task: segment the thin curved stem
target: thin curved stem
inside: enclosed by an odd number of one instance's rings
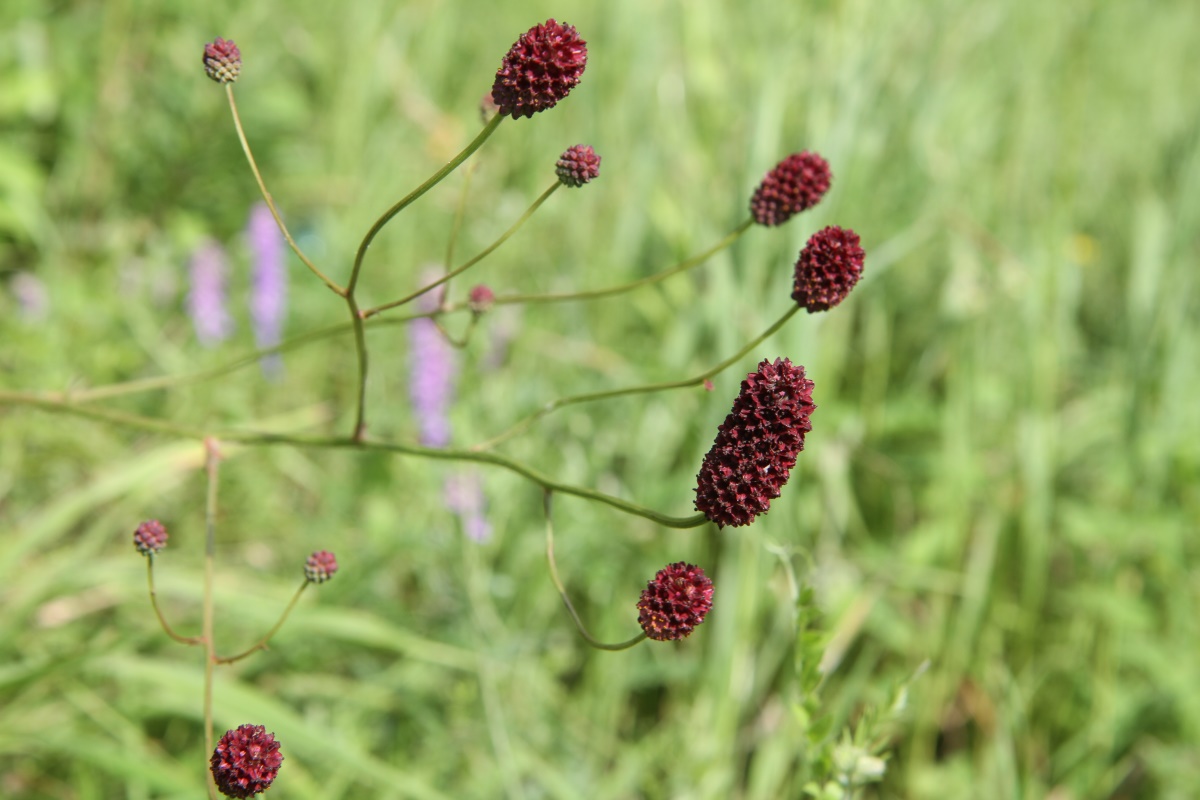
[[[356,415],[353,435],[354,441],[362,441],[366,433],[366,389],[368,366],[368,353],[365,340],[364,319],[357,304],[354,294],[350,292],[345,295],[353,326],[358,375],[357,388]]]
[[[246,157],[264,199],[281,233],[292,250],[316,277],[323,281],[328,288],[336,294],[343,296],[346,291],[328,277],[308,259],[293,239],[278,210],[271,194],[267,189],[245,134],[236,103],[232,83],[226,83],[225,87],[237,134]]]
[[[205,559],[203,605],[203,637],[205,648],[204,696],[205,754],[213,751],[213,676],[215,661],[214,622],[214,595],[213,591],[215,550],[215,532],[217,509],[218,467],[220,456],[217,440],[209,437],[204,440],[207,486],[205,512]]]
[[[559,576],[554,551],[554,539],[552,517],[552,492],[546,491],[543,504],[546,520],[546,554],[551,578],[580,635],[594,648],[607,651],[617,651],[629,649],[647,638],[647,634],[643,632],[631,639],[624,642],[613,644],[601,642],[590,634],[574,607]]]
[[[147,564],[148,586],[151,604],[161,626],[166,634],[172,639],[185,645],[196,645],[203,643],[203,637],[191,637],[183,636],[175,632],[166,620],[158,604],[155,587],[153,566],[154,560],[154,554],[147,554]]]
[[[397,214],[442,180],[477,150],[492,134],[504,118],[498,113],[469,144],[449,162],[416,189],[395,204],[380,216],[368,231],[357,250],[351,274],[346,290],[346,294],[353,294],[357,284],[363,260],[368,249],[380,230]]]
[[[452,223],[451,230],[448,237],[446,252],[444,259],[444,267],[446,272],[451,271],[458,236],[461,230],[464,219],[471,180],[478,162],[472,162],[464,172],[463,181],[458,203]]]
[[[508,429],[494,437],[472,447],[472,451],[486,451],[523,432],[537,421],[558,409],[570,405],[607,399],[623,396],[697,386],[731,366],[776,332],[799,311],[800,305],[792,305],[786,313],[761,334],[738,350],[735,354],[702,373],[686,379],[563,397],[551,402],[520,420]]]
[[[273,627],[259,640],[251,647],[233,656],[225,657],[214,657],[215,664],[232,664],[258,651],[267,649],[269,641],[278,633],[310,582],[306,579],[300,586]]]
[[[466,450],[437,449],[386,441],[356,440],[351,437],[324,437],[291,435],[259,431],[235,430],[221,431],[214,434],[202,429],[158,420],[151,418],[87,406],[79,406],[30,394],[0,390],[0,405],[22,405],[54,413],[61,413],[92,419],[135,429],[189,439],[203,440],[212,435],[226,441],[252,445],[281,445],[302,448],[337,449],[358,449],[450,461],[459,461],[489,465],[508,470],[545,489],[605,504],[624,512],[645,518],[665,527],[678,528],[698,527],[707,521],[703,514],[681,517],[671,516],[595,490],[559,482],[523,463],[495,453]]]
[[[661,281],[699,265],[737,240],[753,224],[753,220],[747,220],[712,247],[677,264],[662,271],[638,280],[616,286],[599,289],[568,293],[546,294],[524,294],[501,296],[495,298],[495,304],[546,303],[596,299],[611,296],[634,290]]]
[[[494,242],[478,254],[461,265],[448,272],[437,280],[406,296],[399,299],[368,310],[364,314],[364,318],[369,318],[389,309],[401,306],[447,282],[452,278],[462,273],[492,253],[520,229],[533,214],[562,184],[557,181],[538,197],[515,223],[511,226]]]

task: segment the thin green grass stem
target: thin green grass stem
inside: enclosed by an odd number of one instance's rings
[[[357,441],[362,441],[366,434],[366,390],[368,367],[368,353],[365,339],[364,322],[363,316],[359,309],[353,292],[348,292],[345,297],[351,317],[353,330],[358,371],[355,420],[353,438]]]
[[[380,216],[365,235],[357,251],[346,293],[353,294],[356,287],[365,255],[373,240],[386,224],[401,211],[436,185],[474,153],[492,134],[504,118],[498,113],[469,144],[449,162],[416,189],[399,201]]]
[[[554,537],[552,517],[552,492],[548,491],[544,493],[544,507],[546,522],[546,554],[551,578],[569,614],[582,638],[593,648],[606,651],[619,651],[631,648],[648,637],[644,631],[639,635],[624,642],[613,644],[601,642],[590,634],[574,607],[559,576],[554,550]]]
[[[738,361],[785,325],[800,309],[800,305],[792,305],[784,315],[760,335],[745,345],[736,353],[703,373],[686,379],[563,397],[551,402],[537,411],[527,416],[502,433],[470,448],[475,451],[486,451],[523,432],[536,422],[556,410],[569,405],[615,398],[629,395],[649,393],[696,386],[725,370]]]
[[[278,620],[268,632],[251,647],[233,656],[225,657],[215,657],[215,664],[232,664],[258,651],[267,649],[269,642],[278,632],[284,624],[310,582],[306,578],[295,593]]]
[[[314,275],[324,282],[327,287],[336,294],[344,296],[345,291],[315,266],[300,249],[291,235],[278,210],[271,194],[267,189],[245,134],[236,103],[232,83],[226,83],[225,88],[237,134],[250,167],[265,201],[281,233],[292,250]]]
[[[369,318],[389,309],[401,306],[445,283],[455,276],[459,275],[485,258],[497,249],[521,228],[524,224],[537,210],[562,184],[558,180],[538,197],[515,223],[511,226],[494,242],[478,254],[461,265],[448,272],[437,280],[398,300],[387,303],[364,312],[364,318]]]

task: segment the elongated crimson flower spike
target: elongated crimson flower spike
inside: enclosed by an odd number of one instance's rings
[[[205,45],[203,58],[203,62],[206,74],[213,80],[222,84],[235,82],[239,75],[242,64],[240,50],[233,41],[217,37],[214,41]]]
[[[277,776],[283,757],[273,733],[267,733],[264,726],[244,724],[235,729],[228,730],[219,740],[210,759],[210,767],[217,789],[228,798],[249,798],[267,790]]]
[[[844,300],[861,277],[865,255],[858,236],[852,229],[844,229],[837,226],[829,226],[812,235],[803,248],[795,265],[793,299],[811,313],[830,309]]]
[[[639,622],[648,638],[659,641],[681,640],[691,634],[694,629],[703,622],[712,605],[713,584],[701,568],[684,562],[678,562],[669,565],[658,572],[653,580],[649,581],[638,602]]]
[[[815,206],[829,189],[831,182],[831,174],[828,163],[818,154],[806,151],[788,156],[769,171],[755,191],[750,203],[750,208],[754,221],[760,225],[773,226],[781,225],[796,214]]]
[[[598,177],[601,159],[595,152],[593,147],[580,144],[568,148],[556,162],[556,174],[563,185],[574,188],[582,186]]]
[[[804,446],[805,434],[811,430],[810,416],[816,407],[812,401],[813,382],[806,378],[804,366],[793,365],[786,358],[760,362],[757,372],[748,375],[730,413],[719,429],[714,444],[705,457],[698,475],[695,508],[720,527],[748,525],[757,515],[768,511],[772,499],[777,498]]]
[[[520,36],[504,57],[495,78],[491,95],[501,114],[517,119],[551,108],[566,97],[578,83],[586,65],[587,55],[586,42],[581,39],[573,26],[560,24],[552,18],[541,25],[536,25]]]

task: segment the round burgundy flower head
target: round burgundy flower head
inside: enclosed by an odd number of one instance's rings
[[[649,638],[658,641],[679,640],[685,638],[701,623],[712,606],[713,584],[701,568],[681,561],[666,567],[658,572],[653,580],[649,581],[637,604],[639,611],[639,623]]]
[[[505,56],[495,78],[492,90],[492,97],[502,115],[508,115],[515,119],[551,108],[564,98],[578,83],[587,61],[586,42],[579,37],[575,28],[569,25],[561,25],[552,18],[544,24],[535,26],[520,36]]]
[[[249,798],[268,789],[278,773],[283,757],[279,751],[279,744],[272,733],[267,733],[264,726],[245,724],[235,729],[227,731],[217,743],[210,761],[211,772],[218,790],[227,797],[238,798]]]
[[[213,80],[222,84],[236,82],[241,66],[241,52],[233,41],[217,37],[214,41],[205,45],[203,60],[206,74]]]
[[[570,187],[579,187],[598,177],[601,157],[597,155],[591,146],[576,145],[567,149],[556,162],[556,174],[563,185]]]
[[[860,238],[853,230],[830,226],[812,235],[802,250],[795,265],[793,299],[811,313],[830,309],[845,299],[861,277],[865,253],[860,244]]]
[[[158,552],[167,544],[168,534],[164,526],[157,520],[147,520],[139,525],[133,534],[134,544],[139,553],[147,556]]]
[[[495,296],[493,290],[486,285],[481,284],[475,286],[469,291],[468,298],[468,308],[475,314],[481,314],[485,313],[491,309],[495,300]]]
[[[754,221],[760,225],[773,226],[781,225],[794,215],[814,206],[819,202],[830,187],[831,175],[828,163],[818,154],[805,151],[787,157],[766,175],[755,191],[750,203],[750,208]]]
[[[339,568],[334,553],[324,550],[313,552],[306,561],[304,573],[307,580],[314,583],[322,583],[330,579]]]
[[[757,372],[748,375],[730,413],[719,428],[714,444],[704,459],[697,480],[695,508],[720,527],[748,525],[758,514],[767,512],[771,500],[779,496],[799,453],[803,450],[805,434],[811,430],[810,416],[816,407],[812,401],[813,382],[805,377],[805,368],[784,358],[759,363]]]

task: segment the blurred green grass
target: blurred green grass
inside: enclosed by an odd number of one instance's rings
[[[591,142],[605,159],[600,181],[557,196],[474,276],[503,291],[588,289],[639,277],[713,243],[739,222],[759,176],[789,151],[816,148],[832,162],[835,188],[821,206],[780,230],[756,230],[686,279],[586,306],[531,307],[505,321],[516,332],[502,370],[485,368],[486,336],[471,345],[454,417],[456,443],[475,443],[557,395],[692,375],[727,355],[787,309],[791,261],[810,232],[828,223],[854,226],[868,250],[866,280],[836,312],[799,319],[703,392],[626,399],[562,410],[504,450],[554,474],[678,515],[690,511],[694,472],[742,377],[762,357],[785,355],[809,366],[819,408],[800,467],[768,516],[740,531],[670,531],[570,497],[557,500],[559,565],[587,621],[607,640],[631,635],[636,592],[668,560],[701,562],[718,583],[711,620],[684,645],[599,654],[580,646],[545,574],[539,491],[505,473],[486,473],[494,541],[469,544],[440,502],[447,466],[376,455],[279,449],[237,451],[223,466],[218,635],[225,650],[253,640],[288,600],[305,554],[335,549],[344,571],[303,602],[270,651],[219,673],[217,727],[255,720],[279,734],[287,760],[272,797],[799,797],[806,752],[792,711],[794,622],[788,567],[814,586],[842,654],[824,692],[836,721],[851,720],[928,658],[878,797],[1190,798],[1200,791],[1200,577],[1200,330],[1195,267],[1200,250],[1200,99],[1189,87],[1200,9],[1190,1],[1134,4],[897,2],[528,4],[110,3],[13,1],[0,13],[0,280],[30,271],[50,289],[47,318],[24,319],[12,291],[0,292],[0,379],[5,389],[62,389],[217,365],[253,346],[244,310],[233,342],[211,352],[197,346],[182,308],[188,254],[201,235],[214,235],[237,253],[236,303],[247,293],[240,229],[256,196],[219,92],[200,72],[200,46],[218,34],[237,40],[247,63],[237,88],[243,118],[270,186],[307,250],[341,279],[364,227],[475,134],[478,100],[514,36],[553,13],[589,39],[590,64],[579,88],[553,112],[502,126],[480,156],[459,253],[472,254],[499,234],[552,178],[552,162],[568,144]],[[174,533],[160,566],[159,593],[182,628],[198,624],[203,495],[199,448],[90,422],[7,407],[0,411],[0,795],[32,798],[203,797],[200,658],[163,638],[145,601],[143,567],[127,540],[138,520],[157,515]],[[287,354],[285,380],[270,384],[252,367],[220,381],[114,401],[114,407],[213,427],[285,418],[348,428],[353,362],[346,338]],[[372,248],[363,283],[368,303],[393,298],[443,253],[461,178],[453,178],[393,224]],[[404,329],[380,328],[372,336],[372,430],[411,439]],[[289,334],[340,321],[344,310],[294,262]]]

